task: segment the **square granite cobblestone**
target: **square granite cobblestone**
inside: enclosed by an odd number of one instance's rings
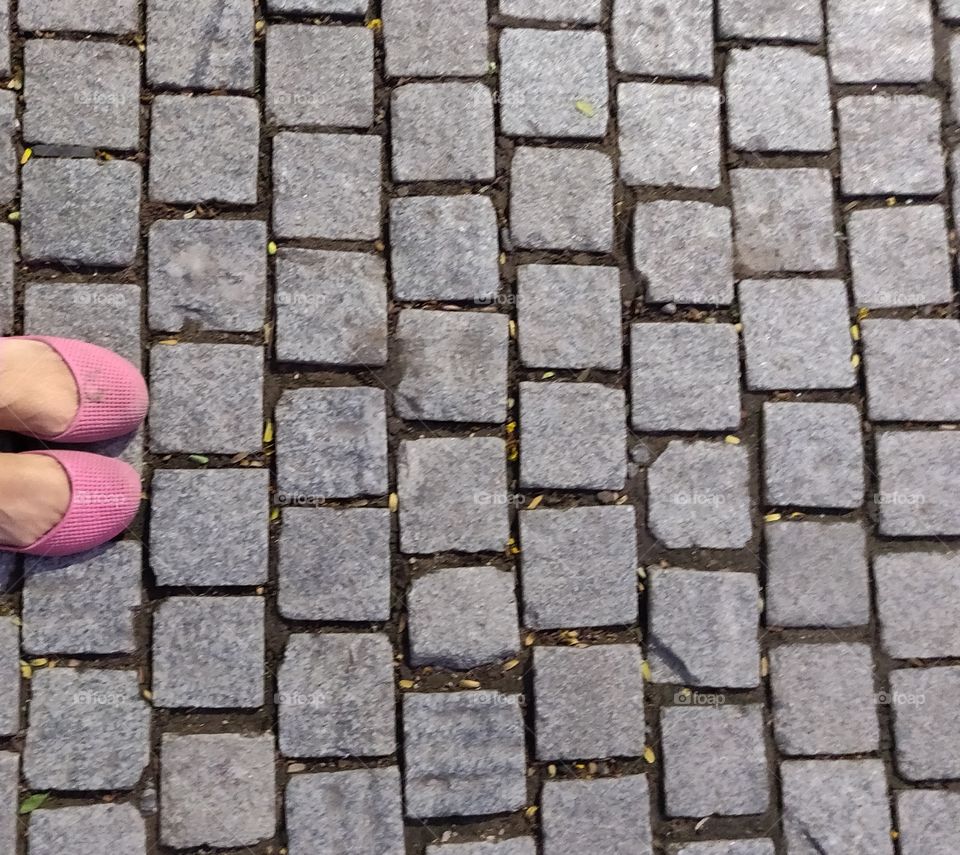
[[[6,689],[0,699],[0,736],[8,736],[16,734],[20,728],[20,672],[19,668],[20,650],[20,629],[11,617],[3,615],[0,619],[0,676]],[[0,758],[5,756],[0,753]]]
[[[0,91],[0,198],[4,202],[10,202],[18,193],[18,180],[19,156],[16,136],[20,128],[20,122],[16,115],[17,95],[12,91]]]
[[[960,722],[956,714],[960,698],[960,667],[940,667],[899,669],[891,672],[889,701],[892,705],[896,768],[901,777],[909,781],[919,781],[939,779],[955,779],[960,777],[960,757],[955,750],[960,735]]]
[[[95,4],[91,4],[78,0],[20,0],[18,7],[17,24],[22,31],[61,31],[120,34],[136,32],[139,22],[139,0],[109,0]],[[9,28],[4,24],[4,33]]]
[[[937,790],[906,790],[897,793],[896,801],[900,847],[903,855],[949,855],[960,850],[960,793]]]
[[[382,13],[386,58],[386,74],[391,77],[480,76],[488,72],[488,33],[486,0],[382,0]]]
[[[618,0],[614,4],[612,21],[614,56],[617,68],[623,73],[656,76],[702,78],[709,78],[714,71],[713,4],[710,0],[679,0],[669,5],[663,5],[655,0]]]
[[[674,849],[667,850],[672,855],[775,855],[774,843],[768,839],[706,841],[687,844],[680,844]]]
[[[10,751],[0,751],[0,844],[6,852],[16,852],[18,830],[19,786],[19,772],[20,756]]]
[[[499,10],[501,14],[515,17],[548,21],[560,21],[595,24],[600,22],[602,13],[602,0],[499,0]]]
[[[368,10],[370,0],[266,0],[266,7],[272,12],[280,14],[313,14],[357,16],[363,16]]]
[[[819,0],[796,0],[788,5],[779,0],[720,0],[718,29],[721,36],[754,39],[780,39],[804,42],[818,42],[822,37],[824,28],[822,7]]]
[[[65,851],[75,855],[98,855],[105,852],[121,853],[125,855],[147,855],[144,819],[132,804],[95,804],[80,806],[70,806],[31,812],[29,820],[29,855],[62,855]]]
[[[434,845],[428,845],[426,849],[426,855],[536,855],[536,843],[532,837],[517,837],[501,841],[488,841],[468,843],[454,843]]]

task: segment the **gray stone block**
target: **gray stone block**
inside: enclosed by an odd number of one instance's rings
[[[229,96],[158,95],[152,102],[149,193],[152,200],[170,203],[191,203],[218,202],[236,204],[255,204],[259,198],[257,189],[260,134],[258,104],[253,98]]]
[[[147,855],[144,819],[132,804],[94,804],[37,810],[31,813],[29,819],[29,855],[61,855],[66,852],[76,855],[100,855],[107,852],[113,852],[119,855]]]
[[[635,211],[633,260],[636,270],[646,280],[645,297],[647,303],[664,303],[669,302],[723,305],[731,303],[734,297],[732,227],[730,209],[694,201],[675,201],[663,200],[638,204]],[[697,241],[690,241],[690,234],[697,234]]]
[[[768,839],[763,839],[708,841],[686,844],[678,844],[676,850],[668,850],[671,855],[775,855],[774,843]]]
[[[23,123],[23,135],[26,142],[129,150],[138,148],[140,133],[140,54],[136,48],[100,42],[40,39],[27,41],[24,48],[25,84],[25,109]]]
[[[764,738],[763,708],[757,705],[666,707],[660,713],[666,816],[671,817],[704,817],[712,814],[735,816],[765,813],[769,805],[769,774]]]
[[[286,791],[286,828],[291,854],[321,852],[325,849],[346,852],[362,844],[378,855],[405,855],[400,776],[397,767],[379,767],[296,775],[290,778]]]
[[[960,793],[938,790],[904,790],[896,794],[900,852],[904,855],[951,855],[960,850]]]
[[[13,335],[16,311],[14,287],[14,268],[19,255],[16,244],[16,234],[12,224],[0,224],[0,335]]]
[[[511,167],[511,234],[517,246],[530,249],[563,249],[607,252],[613,249],[613,172],[610,157],[599,152],[569,149],[519,147],[515,151]]]
[[[520,358],[527,367],[578,368],[592,367],[619,370],[623,359],[621,325],[622,306],[619,270],[614,268],[572,265],[532,265],[518,267],[517,312]]]
[[[499,841],[492,841],[428,845],[426,849],[426,855],[536,855],[536,843],[532,837],[517,837]]]
[[[763,435],[765,500],[768,505],[783,506],[837,508],[856,508],[862,506],[865,488],[863,444],[861,433],[861,416],[856,406],[851,404],[778,402],[763,404]]]
[[[442,83],[414,83],[403,85],[393,90],[391,111],[392,173],[395,181],[467,181],[492,180],[496,174],[493,100],[490,88],[479,82],[446,82]]]
[[[716,87],[632,82],[617,86],[621,178],[630,185],[672,186],[709,189],[719,186],[721,177],[720,91]]]
[[[504,314],[407,309],[400,312],[395,335],[398,350],[400,378],[394,393],[394,408],[402,418],[421,421],[482,422],[502,423],[505,419],[507,410],[508,320]]]
[[[261,220],[195,220],[160,220],[151,226],[149,240],[149,324],[152,330],[179,331],[188,325],[210,330],[242,332],[260,331],[264,325],[267,270],[267,225]]]
[[[415,818],[462,816],[512,812],[526,804],[526,767],[523,719],[519,704],[519,696],[484,690],[421,694],[407,693],[403,697],[406,814]]]
[[[508,495],[506,477],[506,451],[504,441],[494,437],[473,437],[468,439],[446,438],[427,438],[401,442],[398,461],[398,480],[401,550],[406,553],[423,554],[445,551],[479,552],[504,550],[509,536]]]
[[[380,366],[387,362],[387,287],[384,261],[376,256],[362,253],[284,248],[277,255],[275,301],[277,358],[284,361],[347,365]]]
[[[20,133],[20,122],[16,115],[17,96],[14,91],[5,90],[0,93],[0,200],[5,204],[13,201],[18,189],[19,152],[17,146],[17,138]]]
[[[487,5],[485,0],[383,0],[382,14],[386,53],[386,74],[392,77],[480,76],[488,72],[488,36]]]
[[[496,213],[490,199],[484,196],[462,195],[391,199],[390,204],[391,266],[394,299],[408,301],[443,300],[492,301],[499,291],[499,235]]]
[[[785,755],[836,755],[866,753],[880,750],[880,741],[873,655],[868,644],[787,644],[770,650],[770,669],[773,699],[774,732],[779,750]]]
[[[798,168],[782,169],[760,169],[738,168],[730,172],[736,228],[737,261],[754,273],[823,271],[835,269],[838,262],[833,206],[833,187],[830,173],[825,169]]]
[[[536,629],[546,629],[636,624],[638,617],[636,526],[636,512],[632,506],[525,511],[520,513],[522,585],[524,609],[524,626]]]
[[[870,619],[870,597],[865,533],[861,523],[848,521],[804,520],[768,523],[765,527],[767,578],[765,592],[768,625],[790,627],[841,627],[866,625]]]
[[[310,14],[362,16],[366,14],[369,6],[369,0],[267,0],[266,5],[269,10],[278,14],[293,13]]]
[[[298,633],[290,636],[279,671],[277,686],[279,745],[281,753],[288,757],[368,757],[392,754],[396,748],[394,697],[393,650],[387,635],[380,633]]]
[[[273,151],[274,192],[273,207],[275,233],[282,238],[321,238],[333,240],[375,240],[380,236],[381,138],[374,136],[335,134],[313,134],[282,132],[275,137]]]
[[[882,535],[903,536],[960,535],[960,509],[956,501],[956,473],[960,464],[960,435],[948,432],[916,431],[886,431],[876,434],[876,452],[879,487],[877,502],[879,510],[879,530]]]
[[[94,5],[80,0],[19,0],[17,21],[19,29],[26,31],[67,31],[120,34],[137,32],[139,24],[139,0],[105,0]],[[9,28],[4,24],[3,32]]]
[[[130,653],[136,652],[135,621],[142,602],[141,585],[141,544],[133,541],[118,541],[88,552],[64,558],[30,558],[25,561],[22,614],[23,620],[23,649],[33,654],[97,654]]]
[[[59,263],[119,267],[131,265],[138,256],[140,223],[141,169],[137,163],[119,160],[34,158],[22,168],[22,253],[25,261],[51,261]]]
[[[833,149],[833,117],[826,60],[795,47],[757,47],[750,49],[736,49],[729,52],[724,79],[730,144],[735,148],[750,151],[800,151],[821,152]]]
[[[466,670],[505,659],[519,650],[519,634],[514,575],[491,567],[462,567],[439,570],[413,580],[407,597],[410,662],[415,667],[427,665],[459,670]],[[469,609],[464,609],[465,602],[470,604]]]
[[[932,97],[921,95],[872,95],[843,97],[837,101],[841,158],[841,187],[844,195],[911,194],[938,194],[945,187],[944,153],[940,140],[942,112],[940,102]]]
[[[167,733],[162,736],[160,755],[161,782],[160,837],[163,844],[175,848],[188,848],[198,846],[227,847],[248,847],[273,836],[276,829],[276,784],[274,764],[274,738],[272,734],[250,735],[229,733],[184,735]]]
[[[151,448],[156,452],[191,452],[233,454],[240,452],[260,452],[262,445],[263,405],[262,396],[264,361],[262,348],[257,346],[224,344],[155,345],[151,351],[150,387],[152,392],[149,419]]]
[[[76,791],[131,789],[137,785],[150,754],[150,709],[141,696],[137,672],[125,670],[63,668],[37,670],[33,675],[28,727],[23,758],[24,776],[30,789]]]
[[[275,125],[283,126],[316,125],[334,127],[369,128],[374,120],[374,33],[366,27],[318,26],[311,24],[269,26],[266,42],[266,114]]]
[[[656,76],[709,78],[714,71],[713,3],[708,0],[679,0],[665,7],[656,0],[618,0],[614,4],[612,23],[614,55],[617,68],[624,73]]]
[[[597,24],[601,22],[602,10],[602,0],[500,0],[499,7],[500,14],[515,17],[551,21],[560,21]],[[453,853],[453,855],[472,855],[466,851],[465,853]],[[512,853],[506,852],[502,855],[512,855]]]
[[[955,779],[960,777],[960,753],[956,750],[960,740],[960,720],[955,713],[960,703],[960,666],[893,670],[890,674],[890,688],[889,701],[893,709],[894,735],[896,767],[900,776],[909,781],[919,781],[939,779]]]
[[[563,31],[532,29],[505,29],[500,36],[500,120],[502,133],[510,136],[597,139],[605,135],[609,118],[606,36],[598,31]]]
[[[955,555],[913,551],[875,555],[873,563],[877,592],[877,603],[883,648],[889,656],[902,659],[944,658],[960,656],[960,566]]]
[[[19,794],[19,755],[8,751],[1,751],[0,756],[0,845],[3,851],[13,853],[17,851],[17,847]]]
[[[11,70],[11,45],[9,36],[11,29],[11,18],[9,4],[3,4],[0,8],[0,32],[8,34],[5,38],[0,38],[0,69],[5,76],[9,74]]]
[[[705,441],[690,442],[672,441],[648,470],[648,523],[654,536],[668,548],[742,548],[752,540],[752,505],[748,481],[748,456],[745,448]]]
[[[939,4],[939,12],[942,19],[952,22],[960,20],[960,2],[957,0],[942,0]]]
[[[0,736],[12,736],[20,730],[20,674],[19,668],[20,652],[20,631],[12,617],[2,616],[0,620],[0,675],[6,688],[0,701]],[[7,756],[0,754],[0,758]]]
[[[724,37],[737,37],[753,39],[781,39],[805,42],[819,42],[823,35],[824,26],[820,0],[796,0],[788,5],[779,0],[719,0],[719,34]]]
[[[849,388],[855,384],[856,373],[851,362],[853,347],[850,331],[849,307],[845,283],[839,280],[791,279],[787,280],[747,280],[739,283],[740,315],[743,326],[747,386],[753,390],[793,390]]]
[[[741,421],[739,336],[731,324],[643,323],[631,326],[631,422],[636,431],[702,431],[737,430]]]
[[[357,508],[339,510],[294,507],[283,510],[279,549],[279,576],[278,607],[281,614],[288,619],[303,620],[382,622],[389,618],[391,605],[390,571],[390,513],[387,509]],[[277,499],[292,504],[291,497],[279,495]]]
[[[383,494],[387,492],[387,450],[385,396],[383,390],[366,387],[308,388],[284,391],[276,408],[277,489],[289,496],[311,497],[319,500]]]
[[[646,575],[649,581],[649,625],[647,643],[652,682],[716,687],[753,688],[760,684],[760,649],[758,639],[758,625],[760,594],[758,579],[754,573],[691,570],[651,567]]]
[[[581,648],[559,647],[535,647],[533,660],[534,678],[536,754],[539,760],[566,760],[595,758],[640,756],[644,753],[645,737],[643,682],[641,671],[642,657],[639,646],[631,644],[613,644]]]
[[[919,205],[855,211],[849,215],[847,225],[851,269],[855,299],[858,306],[882,308],[951,302],[953,298],[950,260],[944,211],[940,206]]]
[[[591,383],[544,383],[522,382],[520,386],[521,421],[523,428],[520,469],[520,484],[526,488],[621,490],[626,480],[626,401],[623,391]]]
[[[560,855],[576,852],[603,853],[607,855],[653,855],[650,825],[650,796],[646,775],[626,775],[622,777],[590,780],[552,780],[545,782],[541,797],[542,809],[543,855]]]

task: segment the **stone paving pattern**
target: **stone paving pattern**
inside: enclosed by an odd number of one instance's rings
[[[144,367],[154,397],[146,429],[102,448],[142,467],[149,504],[121,541],[68,560],[0,558],[0,855],[229,853],[255,855],[949,855],[960,853],[960,391],[955,222],[960,206],[960,1],[913,0],[0,0],[0,333],[74,335],[110,346]]]

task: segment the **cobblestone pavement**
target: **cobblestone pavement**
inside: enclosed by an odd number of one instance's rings
[[[953,255],[960,81],[960,3],[955,0],[520,0],[20,0],[4,1],[0,104],[0,322],[5,332],[74,335],[105,343],[144,365],[154,396],[147,429],[106,449],[142,466],[149,503],[124,540],[74,560],[4,562],[0,614],[0,855],[135,855],[216,850],[240,855],[956,855],[960,850],[960,336]]]

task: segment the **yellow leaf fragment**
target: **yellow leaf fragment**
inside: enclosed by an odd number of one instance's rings
[[[388,500],[388,506],[390,511],[394,513],[398,511],[399,507],[399,498],[397,493],[390,493]]]
[[[274,426],[272,420],[268,419],[265,423],[263,434],[263,443],[266,444],[273,442],[274,438]]]
[[[860,321],[864,320],[870,313],[870,309],[865,307],[858,308],[857,316],[857,320]]]
[[[764,521],[769,522],[774,522],[778,521],[782,518],[782,514],[778,513],[771,513],[764,516]]]
[[[21,215],[20,211],[11,211],[7,216],[8,221],[13,222],[19,222],[21,219]]]
[[[537,508],[541,503],[543,499],[543,494],[536,496],[530,501],[527,507],[528,510],[532,510]]]
[[[557,767],[553,764],[549,764],[547,768],[547,772],[549,777],[555,777],[557,772]]]
[[[29,660],[30,665],[35,668],[41,668],[47,665],[49,660],[46,658],[41,657]]]
[[[861,360],[860,355],[855,353],[851,358],[851,364],[855,369],[859,367]]]
[[[379,18],[375,18],[370,20],[366,23],[366,28],[373,30],[379,30],[382,26],[382,20]]]
[[[532,818],[536,814],[538,810],[538,806],[532,805],[525,809],[524,814],[527,819]]]
[[[579,99],[575,101],[575,106],[578,112],[589,118],[593,118],[596,114],[596,111],[592,103],[584,99]]]
[[[519,660],[515,659],[511,659],[503,665],[503,670],[508,671],[512,670],[519,665]]]
[[[271,240],[267,245],[267,251],[268,255],[272,256],[276,255],[278,248],[276,242]]]
[[[764,655],[761,659],[760,667],[761,677],[766,678],[769,673],[769,659]]]
[[[511,318],[508,323],[509,336],[512,338],[516,338],[517,333],[517,329],[516,322]]]
[[[505,426],[505,430],[507,434],[511,434],[515,432],[517,428],[517,421],[509,421]]]
[[[542,379],[548,379],[556,376],[554,371],[547,371],[542,375]]]
[[[20,670],[21,676],[25,679],[30,679],[33,673],[32,668],[28,662],[21,660],[20,663]]]
[[[148,689],[143,689],[142,694],[143,698],[149,701],[153,699],[153,692]]]
[[[33,149],[28,147],[23,152],[20,159],[20,164],[23,165],[27,163],[31,158],[33,154]]]
[[[728,444],[737,445],[741,444],[740,438],[733,435],[728,435],[724,437],[724,442]]]
[[[460,687],[470,689],[475,689],[480,687],[480,682],[472,679],[464,679],[459,682]]]
[[[164,339],[157,342],[157,344],[166,346],[179,344],[179,341],[176,339]]]
[[[277,521],[280,517],[280,512],[279,508],[272,508],[270,515],[270,521]]]
[[[644,750],[643,756],[645,761],[649,764],[653,764],[656,760],[656,756],[654,751],[650,746],[646,746]]]
[[[851,338],[855,341],[860,341],[860,329],[858,324],[853,324],[850,328],[850,332]]]
[[[399,687],[402,689],[412,689],[415,684],[413,680],[407,679],[401,679],[399,682]]]
[[[643,660],[641,664],[641,672],[644,680],[650,681],[652,677],[650,668],[647,660]]]

